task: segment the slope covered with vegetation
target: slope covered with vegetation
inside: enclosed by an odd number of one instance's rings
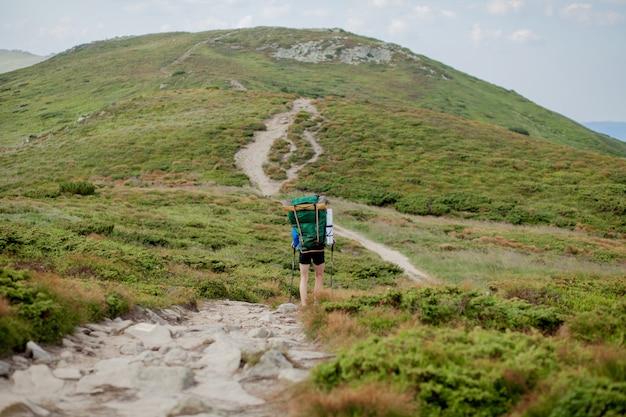
[[[334,288],[320,305],[304,313],[308,331],[340,354],[317,370],[297,411],[304,415],[356,415],[365,408],[379,415],[575,415],[570,408],[592,410],[586,416],[626,409],[624,299],[626,291],[626,144],[591,131],[524,98],[397,46],[335,30],[293,30],[282,28],[257,28],[199,33],[173,33],[124,38],[78,46],[37,65],[0,76],[0,352],[20,350],[29,339],[55,343],[77,323],[123,314],[138,305],[153,307],[195,303],[204,298],[227,298],[277,304],[289,299],[292,255],[288,225],[277,200],[306,193],[328,194],[340,224],[396,249],[443,284],[437,288],[420,288],[406,279],[401,270],[351,241],[339,240],[334,249]],[[297,97],[313,98],[320,117],[300,113],[288,133],[297,150],[288,158],[285,140],[275,141],[270,172],[280,177],[292,161],[306,160],[310,150],[301,138],[304,127],[312,127],[324,152],[315,164],[305,167],[275,200],[257,195],[233,157],[264,125],[262,120],[289,109]]]

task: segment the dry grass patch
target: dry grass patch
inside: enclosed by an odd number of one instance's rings
[[[329,392],[313,391],[308,391],[294,398],[291,404],[290,417],[355,417],[359,416],[368,417],[407,417],[416,415],[417,408],[410,395],[406,393],[400,393],[389,388],[378,384],[367,384],[357,388],[340,387]]]
[[[12,316],[13,312],[12,307],[11,308],[11,303],[6,298],[4,295],[0,294],[0,317]]]

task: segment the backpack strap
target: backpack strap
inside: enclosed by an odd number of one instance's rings
[[[301,228],[299,220],[297,215],[297,211],[296,206],[298,205],[293,205],[293,211],[296,223],[297,224],[298,232],[300,240],[300,246],[302,250],[304,243],[304,241],[303,234]]]

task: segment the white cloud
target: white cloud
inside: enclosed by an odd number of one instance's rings
[[[4,23],[0,25],[0,29],[4,30],[9,31],[16,29],[21,29],[27,27],[29,23],[27,19],[22,19],[16,21],[12,23]]]
[[[624,20],[624,15],[618,12],[610,11],[611,10],[604,11],[596,10],[593,5],[586,3],[572,3],[567,6],[561,11],[561,15],[567,18],[587,25],[604,26],[609,26],[617,24]]]
[[[270,4],[262,8],[261,15],[265,18],[273,19],[279,17],[288,13],[291,11],[291,3],[275,4],[278,2],[272,2]]]
[[[83,35],[87,34],[88,30],[84,29],[77,29],[70,26],[64,25],[55,25],[57,26],[49,27],[43,26],[39,28],[39,35],[43,37],[49,37],[58,40],[79,39]]]
[[[228,23],[222,20],[217,19],[213,17],[209,17],[198,22],[199,23],[194,23],[192,27],[188,27],[187,30],[192,31],[201,31],[219,29],[225,29],[231,27]]]
[[[507,14],[512,11],[517,12],[522,8],[524,4],[524,0],[492,0],[487,7],[488,12],[494,14]]]
[[[380,8],[385,7],[390,4],[393,4],[397,6],[401,6],[405,4],[405,0],[369,0],[368,3],[369,6],[379,7]]]
[[[527,43],[540,41],[540,37],[530,29],[520,29],[510,34],[507,38],[510,41],[516,43]]]
[[[426,17],[430,14],[431,10],[429,6],[417,6],[414,8],[415,16],[418,18],[422,18]]]
[[[325,17],[329,15],[330,13],[328,9],[322,8],[317,8],[315,9],[309,9],[304,11],[303,14],[305,16],[310,16],[318,18],[321,17]]]
[[[253,17],[254,16],[249,15],[247,15],[242,18],[236,23],[235,28],[243,28],[252,27]]]
[[[445,18],[451,19],[455,19],[457,17],[457,13],[453,11],[447,10],[443,10],[442,12],[441,10],[441,15]]]
[[[473,44],[477,47],[481,45],[484,41],[497,39],[501,37],[501,30],[486,30],[481,27],[480,24],[474,24],[470,33],[470,38]]]
[[[364,21],[355,17],[352,17],[347,20],[345,25],[348,32],[352,32],[356,33],[360,31],[363,26],[366,25]]]
[[[123,10],[127,12],[131,12],[136,13],[144,11],[146,8],[146,4],[144,3],[129,3],[131,4],[126,4],[123,6]]]
[[[345,25],[346,29],[347,30],[351,32],[359,32],[359,30],[364,26],[364,22],[363,20],[356,18],[352,17],[347,20],[347,21]]]
[[[401,19],[393,19],[389,26],[388,27],[388,33],[391,35],[395,35],[399,34],[404,31],[405,31],[408,26],[407,22]]]

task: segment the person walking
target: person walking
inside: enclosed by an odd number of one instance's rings
[[[325,253],[324,244],[305,250],[302,249],[299,235],[297,228],[293,226],[292,231],[292,248],[299,250],[299,259],[300,281],[299,285],[301,304],[303,306],[307,306],[307,299],[309,276],[311,264],[313,267],[315,277],[314,292],[314,301],[318,300],[323,288],[323,282],[325,266]]]

